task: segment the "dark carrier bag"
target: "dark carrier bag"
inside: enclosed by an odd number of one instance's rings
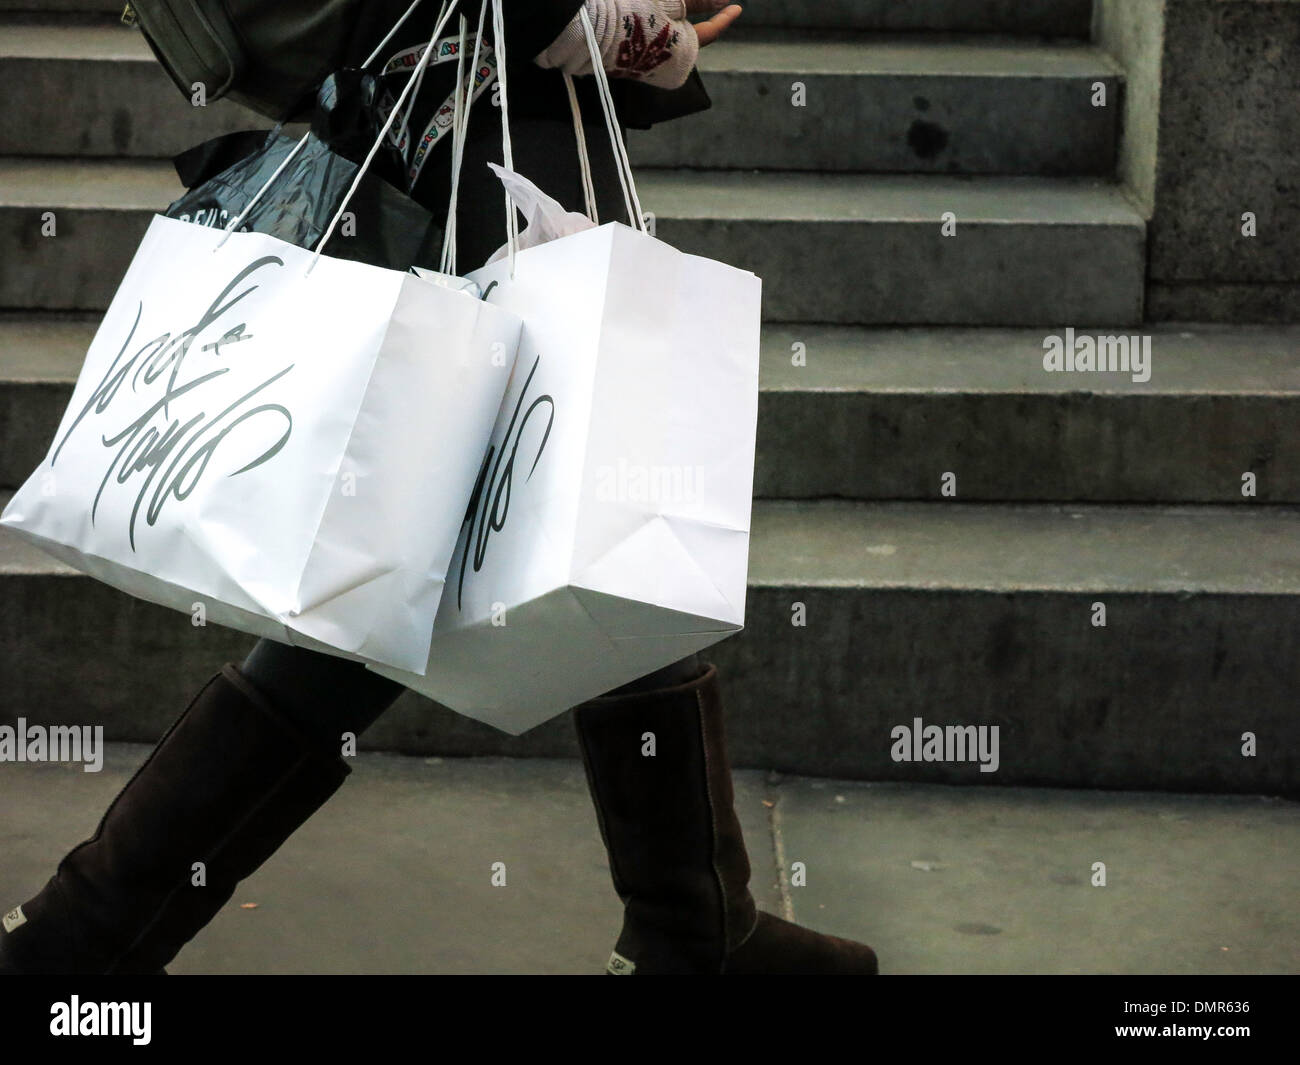
[[[227,134],[191,149],[175,159],[177,173],[190,190],[167,209],[165,216],[221,229],[242,214],[241,230],[267,233],[303,248],[317,247],[346,198],[360,167],[311,134],[301,144],[276,130]],[[441,219],[377,176],[367,173],[352,193],[349,204],[355,223],[336,230],[323,248],[325,254],[401,271],[414,266],[437,267],[444,234]]]
[[[317,87],[327,75],[342,65],[363,0],[130,0],[122,20],[140,27],[167,73],[188,98],[200,83],[209,100],[228,98],[278,121],[290,120],[311,104]]]

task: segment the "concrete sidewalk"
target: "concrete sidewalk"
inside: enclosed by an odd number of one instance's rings
[[[738,772],[738,804],[754,869],[753,890],[761,906],[816,928],[870,942],[888,973],[1300,973],[1300,916],[1295,903],[1300,871],[1300,806],[1275,799],[851,783]],[[580,764],[567,761],[417,758],[363,753],[343,790],[260,871],[169,969],[174,973],[599,973],[616,937],[620,916]],[[149,750],[140,745],[110,745],[102,773],[84,773],[78,765],[0,764],[0,902],[6,908],[34,894],[66,850],[92,832],[104,808]],[[790,886],[790,869],[802,862],[807,886]],[[1095,862],[1105,862],[1107,886],[1091,885]],[[506,886],[490,884],[495,862],[505,862]]]

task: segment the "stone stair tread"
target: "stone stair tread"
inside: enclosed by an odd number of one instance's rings
[[[984,33],[991,31],[1018,35],[1079,37],[1088,35],[1091,0],[892,0],[760,0],[747,6],[746,14],[737,25],[740,32],[773,26],[830,26],[874,31],[903,30],[928,33],[962,30]]]
[[[754,270],[766,280],[764,314],[771,321],[816,321],[863,324],[1044,325],[1080,321],[1137,322],[1141,312],[1146,223],[1118,186],[1099,179],[752,171],[711,171],[644,167],[639,169],[642,206],[658,215],[661,236],[683,250]],[[0,304],[8,309],[85,310],[106,306],[149,219],[183,191],[166,160],[79,160],[14,157],[0,160],[0,226],[9,247],[30,253],[34,273],[0,277]],[[72,240],[39,240],[39,211],[70,211]],[[941,235],[940,221],[950,211],[964,228],[954,238]],[[908,278],[935,266],[934,285],[917,286]]]
[[[79,571],[65,563],[54,558],[4,527],[0,527],[0,578],[19,576],[79,576]],[[6,490],[0,492],[0,511],[6,506],[15,492]]]
[[[1206,506],[1085,505],[935,502],[871,503],[824,501],[755,501],[749,579],[751,587],[911,589],[997,593],[1133,593],[1267,595],[1300,595],[1300,554],[1294,550],[1300,526],[1300,506]],[[66,575],[77,572],[5,529],[0,530],[0,575]],[[0,509],[13,493],[0,491]]]
[[[869,392],[944,394],[1014,393],[1038,395],[1077,392],[1119,395],[1300,395],[1300,326],[1163,323],[1124,328],[1076,327],[1077,334],[1151,335],[1154,369],[1150,381],[1137,382],[1124,373],[1047,373],[1042,370],[1043,339],[1051,330],[1027,328],[965,327],[863,327],[797,323],[767,323],[763,331],[764,358],[762,388],[769,392]],[[806,346],[806,366],[795,366],[790,359],[791,346],[798,341]],[[4,376],[4,359],[0,356],[0,377]]]
[[[11,24],[31,23],[46,24],[53,19],[66,26],[90,24],[107,25],[124,28],[121,18],[125,5],[124,0],[0,0],[0,18]]]
[[[1179,506],[925,502],[888,503],[765,501],[756,504],[750,563],[751,583],[759,586],[910,588],[996,592],[1226,593],[1295,595],[1300,592],[1300,554],[1294,550],[1300,530],[1300,508],[1277,506]]]
[[[83,59],[157,61],[142,33],[119,23],[111,22],[80,24],[63,21],[54,13],[47,22],[0,17],[0,60],[11,58],[67,60]]]
[[[955,212],[959,223],[1053,224],[1143,226],[1145,221],[1118,184],[1096,179],[983,176],[968,178],[939,175],[828,173],[789,171],[699,171],[671,168],[642,168],[637,175],[643,206],[667,218],[732,220],[938,222],[945,211]],[[75,160],[11,157],[0,160],[0,207],[158,209],[183,191],[170,162],[158,160]]]
[[[163,208],[185,191],[168,161],[125,159],[59,159],[20,157],[0,157],[0,208],[65,208],[82,209],[157,210]]]
[[[972,36],[929,39],[912,36],[821,33],[800,38],[725,39],[701,53],[700,62],[716,106],[685,123],[666,123],[631,139],[636,165],[858,172],[1114,176],[1119,113],[1115,107],[1093,107],[1091,86],[1101,82],[1116,97],[1124,77],[1111,59],[1088,43],[1046,44]],[[0,154],[54,157],[165,158],[219,131],[266,126],[266,120],[225,100],[195,109],[173,88],[141,37],[112,24],[69,26],[53,17],[31,25],[0,17],[0,95],[14,100],[11,119],[0,132]],[[791,108],[788,92],[796,81],[808,85],[810,107]],[[71,111],[62,102],[79,97],[82,106]]]
[[[87,350],[102,317],[98,315],[73,318],[38,315],[5,315],[0,318],[0,384],[68,384],[75,383]]]
[[[636,174],[643,206],[666,217],[687,219],[766,220],[839,222],[938,222],[945,212],[953,211],[960,222],[1024,224],[1052,223],[1077,225],[1144,226],[1144,219],[1117,184],[1096,179],[983,176],[967,178],[946,175],[826,173],[789,171],[708,171],[644,168]]]
[[[801,859],[819,874],[786,895],[797,921],[873,944],[888,975],[1147,974],[1209,982],[1240,974],[1296,974],[1300,918],[1293,901],[1300,870],[1300,806],[1261,797],[999,787],[999,774],[972,773],[969,787],[811,778],[767,772],[772,762],[758,760],[756,769],[734,769],[735,803],[754,872],[750,886],[760,908],[782,913],[778,855]],[[575,750],[564,749],[564,759],[396,757],[364,750],[351,758],[346,792],[314,815],[269,862],[241,884],[236,900],[259,900],[252,914],[231,903],[167,967],[175,975],[320,974],[570,974],[599,972],[623,913],[602,872],[606,861]],[[74,768],[26,762],[5,765],[6,859],[0,867],[0,897],[24,898],[50,875],[57,847],[82,838],[151,750],[145,745],[108,743],[101,772],[69,780]],[[539,872],[548,878],[509,905],[479,885],[482,855],[506,855],[524,885]],[[1090,863],[1103,855],[1110,870],[1123,870],[1123,889],[1105,894],[1087,885]],[[393,710],[362,739],[362,748],[401,711]],[[970,935],[972,918],[997,921]],[[189,681],[196,689],[206,673],[197,669]],[[727,686],[728,711],[741,715]]]
[[[801,0],[797,3],[767,0],[751,5],[732,33],[738,35],[767,30],[775,25],[794,26],[804,29],[818,25],[844,28],[847,32],[902,31],[937,33],[954,31],[1011,33],[1018,35],[1063,34],[1070,37],[1086,36],[1088,23],[1085,0],[1035,0],[1032,5],[1022,0],[1015,6],[990,4],[989,0],[911,0],[905,5],[892,0],[842,0],[828,4],[826,0]],[[124,5],[121,0],[0,0],[0,11],[11,17],[48,20],[52,15],[62,20],[95,18],[118,23]]]
[[[768,35],[766,39],[725,39],[700,53],[699,67],[704,75],[712,71],[759,71],[816,74],[867,74],[1074,77],[1120,75],[1120,69],[1109,56],[1086,42],[1044,43],[1009,40],[988,41],[977,34],[933,40],[913,35],[871,35],[856,36],[821,31],[794,36]],[[86,59],[155,62],[155,57],[142,35],[118,24],[70,25],[52,18],[49,22],[7,21],[0,15],[0,58],[75,60]]]
[[[819,33],[791,38],[723,40],[701,51],[698,65],[703,76],[713,72],[781,72],[812,74],[942,76],[1078,78],[1085,77],[1122,77],[1122,69],[1105,53],[1087,42],[1043,43],[1008,40],[989,41],[979,36],[937,39],[875,34],[865,36]]]
[[[763,330],[762,391],[806,393],[1024,394],[1040,395],[1070,392],[1140,396],[1230,395],[1235,396],[1300,396],[1300,326],[1163,323],[1144,326],[1138,331],[1152,336],[1156,367],[1149,382],[1135,382],[1126,374],[1043,373],[1040,365],[1044,330],[985,327],[863,327],[800,323],[768,323]],[[74,384],[101,317],[97,315],[68,316],[21,314],[0,315],[0,385],[37,383]],[[795,366],[788,355],[796,341],[807,345],[807,365]],[[1108,328],[1080,328],[1077,332],[1109,334]],[[1120,335],[1139,335],[1133,330],[1118,329]]]

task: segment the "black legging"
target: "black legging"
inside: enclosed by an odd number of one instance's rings
[[[327,747],[335,747],[344,732],[360,735],[405,691],[402,685],[365,668],[364,664],[262,638],[240,667],[249,680],[309,734]],[[482,264],[506,240],[502,189],[485,161],[502,162],[501,144],[496,136],[473,138],[473,125],[467,142],[457,212],[457,267],[462,274]],[[575,137],[571,122],[533,119],[511,119],[514,168],[570,210],[585,210]],[[605,128],[601,125],[586,127],[599,220],[628,220]],[[616,690],[621,692],[647,690],[695,679],[703,670],[698,656],[693,655]],[[430,191],[422,194],[426,208],[445,214],[448,197],[447,156],[442,158]],[[437,149],[447,154],[446,143]]]

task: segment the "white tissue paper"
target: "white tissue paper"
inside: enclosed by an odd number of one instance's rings
[[[489,161],[488,166],[494,171],[527,221],[527,226],[520,232],[518,247],[521,251],[559,238],[593,228],[597,225],[584,214],[566,210],[559,202],[542,191],[526,177]],[[483,265],[488,265],[507,257],[507,245],[503,244]]]

